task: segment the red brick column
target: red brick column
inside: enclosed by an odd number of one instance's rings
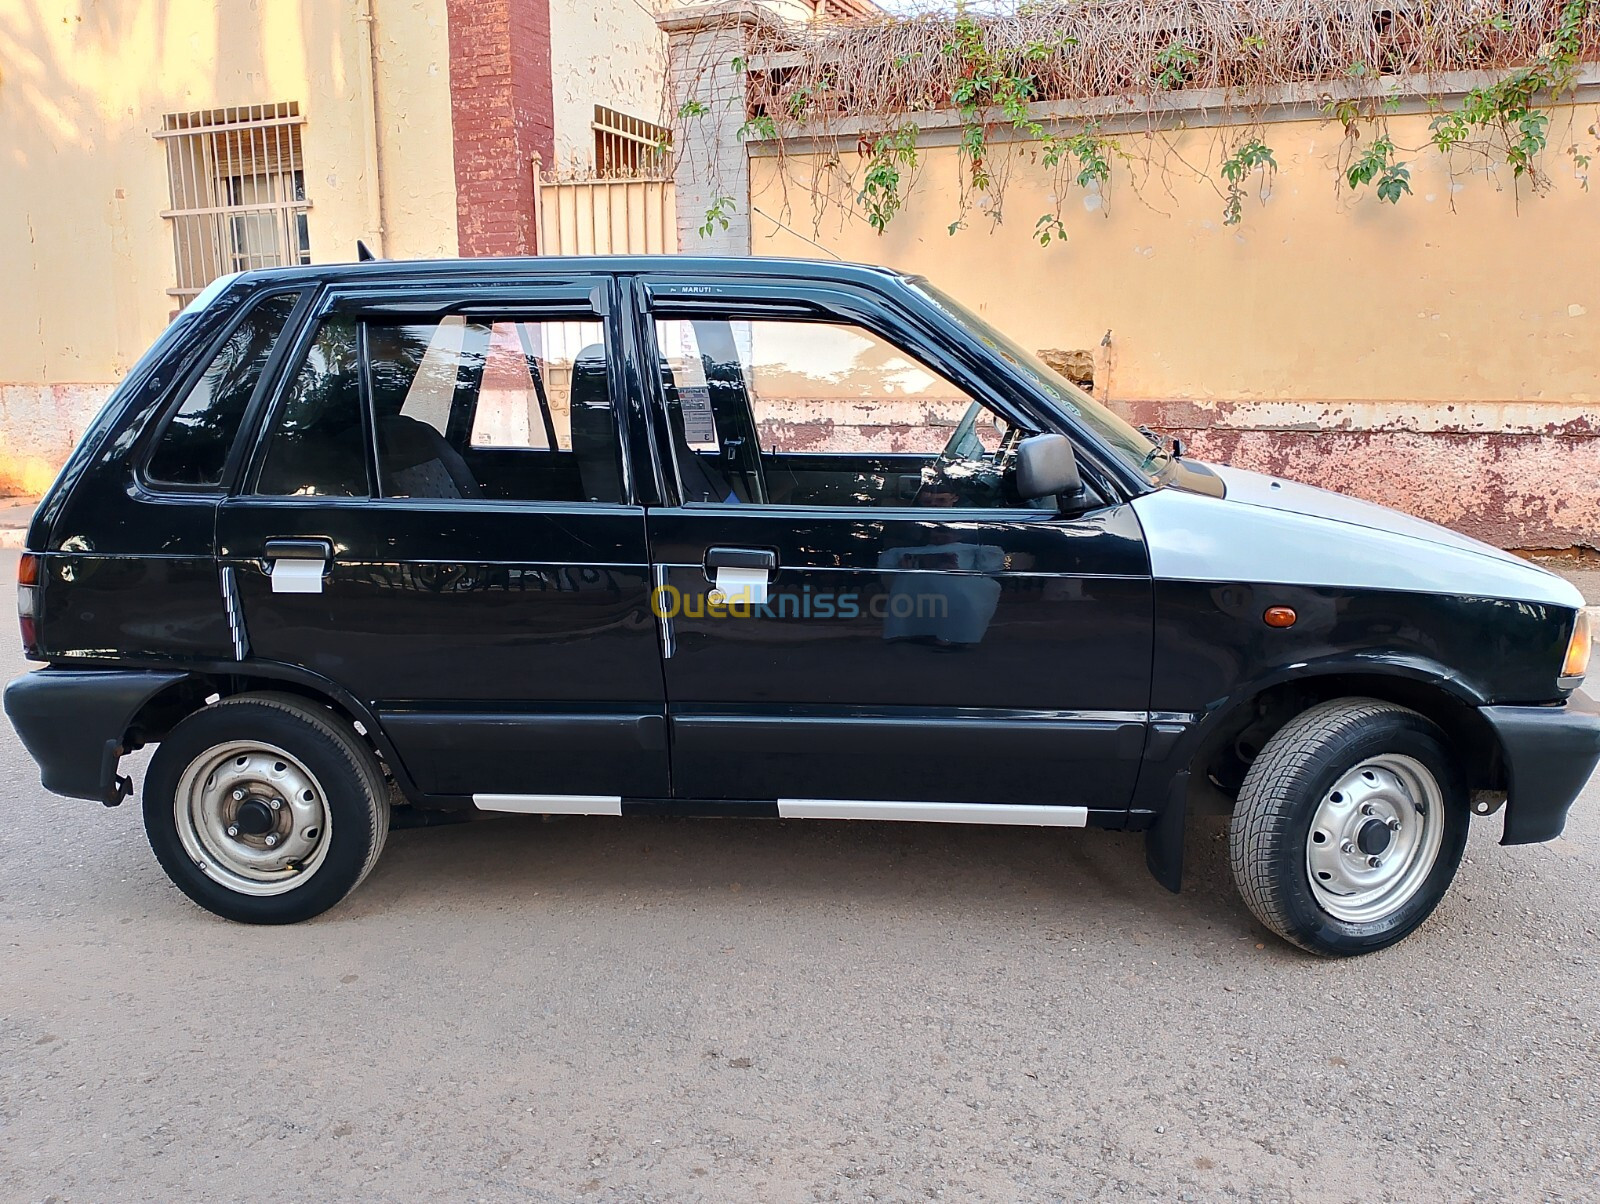
[[[533,254],[536,250],[532,160],[536,153],[548,164],[553,161],[554,112],[548,0],[447,0],[454,165],[457,194],[458,244],[462,256]]]

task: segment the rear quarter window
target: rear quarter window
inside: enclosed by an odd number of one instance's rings
[[[146,463],[145,475],[151,482],[191,487],[220,485],[226,462],[250,399],[260,380],[262,371],[297,302],[299,294],[281,294],[267,298],[254,307],[228,337],[165,424]]]

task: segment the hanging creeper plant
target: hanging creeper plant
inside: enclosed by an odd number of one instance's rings
[[[900,215],[924,151],[922,127],[953,125],[960,183],[951,232],[963,228],[975,202],[999,223],[1012,168],[1029,159],[1053,174],[1054,209],[1036,218],[1033,237],[1045,246],[1067,239],[1061,199],[1072,187],[1105,191],[1114,157],[1137,158],[1078,111],[1115,111],[1123,127],[1143,118],[1151,133],[1181,125],[1186,95],[1217,118],[1214,166],[1196,169],[1185,152],[1136,156],[1149,177],[1171,170],[1209,175],[1223,200],[1223,223],[1240,225],[1252,187],[1264,196],[1279,165],[1260,134],[1284,87],[1326,87],[1326,113],[1346,129],[1337,169],[1338,186],[1392,205],[1409,195],[1419,154],[1470,152],[1539,192],[1550,185],[1543,164],[1553,132],[1548,106],[1573,91],[1581,63],[1600,61],[1600,0],[1430,1],[1426,6],[1395,6],[1391,0],[1287,0],[1292,10],[1225,0],[1097,0],[1093,5],[1028,0],[1004,14],[972,9],[795,25],[772,22],[740,25],[743,53],[721,63],[744,84],[747,119],[739,137],[771,144],[780,157],[791,140],[805,139],[813,173],[808,190],[817,222],[833,205],[861,216],[880,234]],[[1428,140],[1415,148],[1397,143],[1385,119],[1408,101],[1421,101],[1434,112]],[[1453,72],[1489,78],[1448,102],[1431,90]],[[1565,148],[1582,182],[1595,147],[1575,142]],[[719,195],[705,226],[720,228],[733,203]],[[707,115],[706,105],[691,99],[678,109],[683,123]],[[833,149],[854,143],[854,158]]]
[[[1242,207],[1244,195],[1244,181],[1259,171],[1266,179],[1263,183],[1263,189],[1277,166],[1271,149],[1257,136],[1253,136],[1238,146],[1222,163],[1220,169],[1226,185],[1226,197],[1224,211],[1224,224],[1230,226],[1239,224],[1242,219]]]

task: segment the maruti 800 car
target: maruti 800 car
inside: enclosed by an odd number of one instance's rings
[[[120,759],[156,743],[141,792],[149,843],[174,884],[203,907],[239,922],[298,922],[334,906],[373,868],[392,808],[596,816],[652,813],[1141,829],[1155,878],[1178,889],[1186,816],[1216,804],[1231,809],[1230,857],[1240,892],[1261,923],[1306,950],[1343,956],[1387,947],[1424,922],[1453,880],[1472,818],[1503,810],[1503,844],[1553,839],[1600,756],[1600,716],[1575,693],[1590,652],[1583,598],[1562,578],[1451,531],[1321,489],[1183,458],[1168,441],[1130,425],[926,281],[867,266],[675,257],[380,263],[258,271],[218,280],[177,319],[117,389],[37,511],[20,564],[22,640],[41,668],[10,683],[4,705],[52,791],[115,806],[134,791]]]

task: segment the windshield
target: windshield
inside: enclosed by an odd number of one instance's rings
[[[1124,461],[1151,481],[1170,456],[1159,442],[1147,436],[1012,339],[923,279],[915,278],[908,282],[931,301],[1017,369],[1061,408],[1093,432]]]

